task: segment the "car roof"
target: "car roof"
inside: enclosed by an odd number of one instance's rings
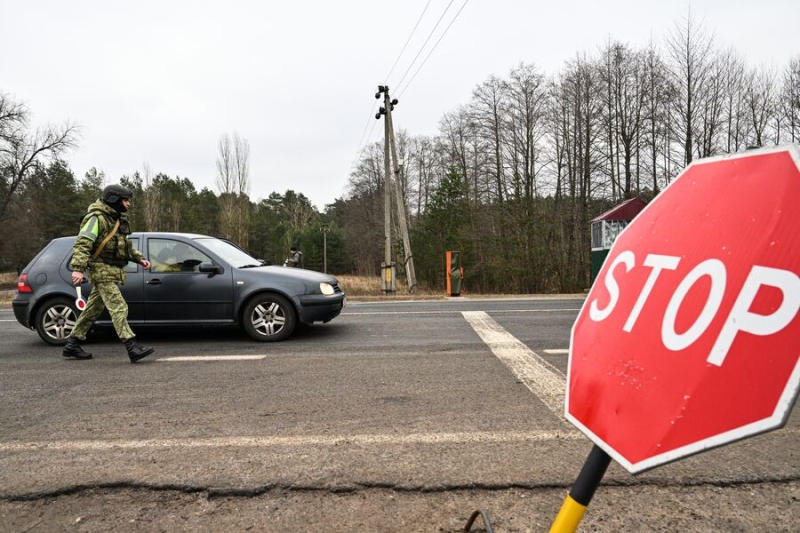
[[[216,238],[208,235],[192,233],[170,232],[133,232],[130,237],[143,236],[158,238],[167,238],[174,237],[190,239],[205,238]]]
[[[206,238],[218,238],[209,235],[192,233],[170,232],[134,232],[129,235],[132,237],[140,237],[144,236],[151,237],[176,237],[189,239]],[[73,240],[77,237],[74,234],[69,236],[61,237],[52,240],[57,241],[62,241]]]

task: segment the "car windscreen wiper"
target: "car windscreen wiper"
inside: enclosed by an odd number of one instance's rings
[[[253,268],[262,266],[264,265],[258,264],[248,264],[238,267],[239,268],[243,268],[241,269],[248,268]]]

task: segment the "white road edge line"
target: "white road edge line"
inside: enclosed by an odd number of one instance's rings
[[[210,361],[225,361],[248,360],[258,360],[266,358],[266,354],[260,355],[229,355],[207,356],[182,356],[164,357],[155,360],[159,362],[192,362],[199,361],[203,362]]]
[[[564,414],[564,402],[566,387],[566,378],[558,369],[551,365],[504,329],[486,313],[482,311],[463,311],[463,316],[481,338],[490,348],[495,355],[560,419],[565,422]]]
[[[456,444],[511,442],[537,442],[557,440],[576,440],[585,439],[584,435],[575,429],[565,431],[527,431],[491,432],[426,433],[404,435],[388,434],[360,435],[318,435],[279,437],[275,436],[227,437],[191,439],[186,438],[166,439],[119,440],[72,440],[17,442],[0,442],[0,452],[63,450],[102,450],[127,449],[170,448],[174,449],[236,447],[316,446],[365,445]]]
[[[542,351],[549,355],[564,355],[569,353],[569,349],[546,349]]]

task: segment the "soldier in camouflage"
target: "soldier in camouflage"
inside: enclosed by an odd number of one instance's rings
[[[288,252],[288,256],[284,263],[284,266],[289,267],[299,268],[303,268],[302,252],[301,252],[295,247],[291,247]]]
[[[148,270],[150,263],[140,251],[136,250],[128,238],[131,231],[126,212],[132,199],[132,190],[120,185],[109,185],[103,191],[101,199],[91,204],[81,223],[81,229],[74,245],[72,262],[72,280],[75,285],[82,283],[84,273],[88,275],[89,280],[94,286],[87,303],[68,339],[63,351],[63,357],[78,359],[92,359],[92,354],[85,352],[80,345],[103,310],[107,308],[117,334],[125,345],[131,362],[136,362],[152,353],[154,349],[137,343],[127,321],[128,308],[118,286],[126,281],[125,265],[131,260]]]

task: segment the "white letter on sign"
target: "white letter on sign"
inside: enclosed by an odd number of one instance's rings
[[[756,335],[765,336],[778,332],[789,324],[795,317],[800,307],[800,278],[792,271],[764,267],[755,265],[752,269],[745,282],[719,335],[706,361],[717,366],[722,365],[738,331],[742,331]],[[783,300],[779,308],[773,313],[769,315],[761,315],[749,312],[750,307],[762,285],[767,285],[778,288],[783,293]]]
[[[610,315],[619,298],[619,287],[613,276],[613,271],[619,263],[624,263],[628,273],[634,266],[636,260],[632,251],[624,251],[617,256],[611,264],[606,272],[604,283],[610,295],[610,301],[605,309],[598,309],[597,300],[593,300],[590,307],[590,318],[596,322],[602,321]]]
[[[628,319],[623,327],[624,332],[625,331],[630,333],[660,273],[664,269],[672,270],[676,269],[680,261],[680,257],[651,254],[645,258],[644,265],[653,268],[634,306]]]
[[[716,259],[708,259],[695,267],[678,286],[667,307],[662,325],[662,341],[667,348],[674,351],[682,350],[696,341],[707,328],[715,316],[723,298],[726,284],[726,272],[724,264]],[[693,325],[683,335],[675,332],[675,323],[678,311],[686,295],[696,281],[705,275],[710,276],[712,284],[708,299],[702,311]]]

